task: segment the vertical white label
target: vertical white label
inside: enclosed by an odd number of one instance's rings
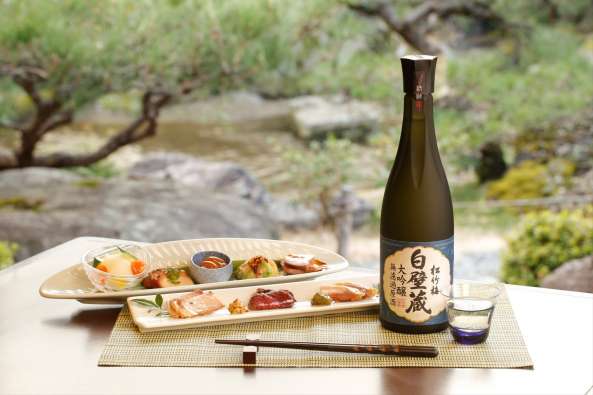
[[[449,293],[451,284],[449,259],[440,251],[431,247],[423,246],[415,246],[401,249],[387,257],[384,264],[383,285],[384,298],[391,311],[398,316],[415,323],[423,323],[442,312],[446,306],[447,298],[441,292]]]

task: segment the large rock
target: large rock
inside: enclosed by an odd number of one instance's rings
[[[278,234],[274,222],[269,219],[265,210],[242,198],[222,193],[205,193],[201,187],[182,184],[169,179],[132,180],[123,178],[100,182],[96,184],[86,184],[67,171],[44,169],[24,169],[0,173],[0,198],[25,197],[33,201],[42,199],[43,203],[39,211],[8,209],[0,210],[0,240],[10,240],[19,243],[22,247],[19,258],[33,254],[75,237],[86,235],[111,237],[152,242],[201,237],[243,237],[276,238]],[[54,182],[37,184],[37,177],[44,172],[53,177]]]
[[[589,256],[582,258],[573,260],[563,264],[544,278],[541,284],[542,287],[558,289],[593,293],[593,256]]]
[[[305,96],[290,100],[293,110],[292,117],[297,136],[307,140],[323,140],[330,134],[360,142],[366,141],[368,135],[377,130],[381,117],[381,112],[379,107],[373,104],[340,97],[327,98],[316,96]]]
[[[133,165],[128,173],[130,178],[137,179],[173,180],[177,183],[191,187],[198,187],[203,193],[219,193],[247,199],[259,206],[265,205],[268,201],[269,197],[264,187],[246,170],[238,164],[230,162],[218,162],[199,159],[186,154],[166,152],[154,152],[146,155],[138,162]]]
[[[270,196],[263,185],[245,169],[236,163],[228,162],[218,162],[199,159],[185,154],[166,152],[154,152],[146,155],[129,169],[128,176],[133,179],[144,180],[172,180],[179,184],[198,188],[203,191],[208,191],[242,198],[248,200],[266,212],[271,220],[282,227],[291,229],[308,228],[314,228],[322,224],[317,209],[280,198]],[[372,206],[363,199],[357,198],[353,207],[354,215],[354,226],[358,227],[366,223],[372,211]]]

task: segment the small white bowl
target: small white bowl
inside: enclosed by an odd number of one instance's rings
[[[227,281],[231,278],[233,271],[233,266],[230,257],[223,253],[216,251],[201,251],[196,253],[192,256],[190,268],[189,266],[191,277],[198,283],[210,283]],[[219,257],[225,261],[225,265],[223,267],[216,269],[202,267],[200,264],[203,260],[210,256]]]
[[[140,246],[134,245],[127,244],[123,245],[114,245],[101,247],[93,249],[84,254],[82,258],[82,265],[87,276],[93,285],[100,291],[118,291],[133,288],[139,285],[142,280],[150,271],[150,256]],[[140,260],[144,262],[145,266],[143,272],[136,275],[116,275],[96,269],[93,265],[94,258],[100,256],[119,250],[120,248],[129,252]]]

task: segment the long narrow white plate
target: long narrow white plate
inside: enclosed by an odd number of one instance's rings
[[[226,307],[221,309],[209,315],[183,319],[159,315],[159,309],[144,306],[133,301],[139,299],[155,300],[156,295],[128,298],[128,306],[134,322],[141,332],[148,332],[191,328],[247,322],[330,314],[345,312],[373,309],[379,305],[379,296],[355,302],[349,302],[333,303],[328,306],[312,306],[310,302],[313,295],[318,292],[321,286],[347,281],[367,286],[377,286],[379,280],[378,275],[361,275],[331,281],[319,279],[313,281],[270,285],[265,288],[274,290],[287,289],[293,293],[297,301],[292,308],[255,311],[251,311],[241,314],[230,314]],[[250,298],[257,290],[258,286],[221,289],[212,291],[215,296],[226,306],[236,299],[240,300],[243,305],[247,306]],[[185,293],[163,295],[163,308],[167,305],[168,301]]]
[[[146,289],[142,288],[108,292],[103,292],[96,290],[86,276],[80,263],[52,276],[42,284],[39,291],[43,297],[58,299],[77,299],[84,303],[123,303],[127,297],[153,294],[157,292],[164,294],[168,293],[188,291],[199,289],[213,289],[281,283],[306,280],[343,270],[349,266],[345,258],[331,251],[322,248],[300,243],[275,240],[228,238],[212,238],[175,241],[148,245],[144,248],[150,253],[153,269],[172,266],[189,265],[192,256],[196,251],[212,250],[221,251],[228,255],[234,260],[245,260],[257,255],[263,255],[273,259],[280,259],[291,253],[311,254],[327,263],[327,269],[319,272],[263,278],[240,280],[232,280],[216,283],[196,284],[192,285],[157,289]]]

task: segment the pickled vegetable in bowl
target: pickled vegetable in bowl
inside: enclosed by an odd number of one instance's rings
[[[149,273],[148,260],[148,255],[143,251],[141,247],[134,245],[118,245],[114,246],[102,247],[89,251],[84,255],[82,264],[86,274],[90,281],[98,290],[105,291],[117,291],[137,287],[145,276]]]

